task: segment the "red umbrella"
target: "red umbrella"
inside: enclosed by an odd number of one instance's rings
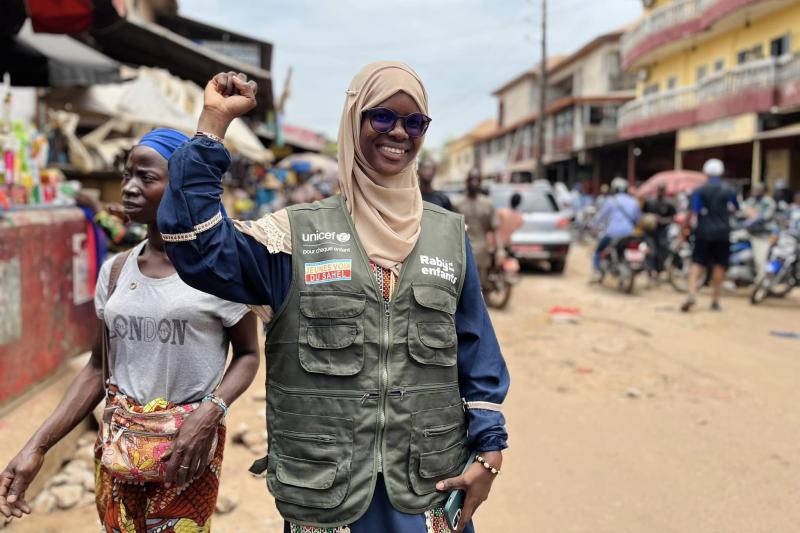
[[[657,193],[659,187],[666,186],[666,195],[673,196],[683,192],[688,192],[702,185],[706,182],[707,178],[703,173],[695,171],[685,170],[674,170],[657,173],[643,183],[636,191],[636,196],[640,198],[654,197]]]

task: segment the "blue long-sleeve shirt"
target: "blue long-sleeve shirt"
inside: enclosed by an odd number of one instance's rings
[[[606,224],[603,235],[614,239],[618,239],[632,235],[640,216],[640,208],[638,203],[635,198],[627,194],[617,194],[606,199],[593,225],[595,229],[602,224]]]
[[[221,222],[204,231],[196,231],[196,227],[218,216],[221,211],[220,197],[223,191],[220,180],[230,163],[230,156],[221,144],[204,137],[198,137],[186,143],[173,154],[169,164],[170,182],[159,207],[158,224],[161,234],[194,233],[195,239],[167,244],[166,250],[181,278],[189,285],[227,300],[256,305],[268,305],[275,309],[280,308],[288,292],[292,276],[291,256],[283,253],[271,254],[262,243],[237,229],[232,220],[223,214]],[[510,382],[510,377],[481,294],[479,279],[469,243],[465,236],[467,251],[467,270],[455,317],[458,340],[458,368],[461,395],[468,402],[488,402],[487,406],[503,404]],[[468,442],[471,449],[487,452],[507,448],[507,436],[504,417],[500,411],[489,408],[468,409],[469,419]]]

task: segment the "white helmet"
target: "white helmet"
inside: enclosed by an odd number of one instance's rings
[[[713,158],[706,161],[703,166],[703,172],[706,176],[711,177],[720,177],[724,174],[725,170],[724,164],[720,159]]]
[[[611,193],[615,194],[627,192],[628,188],[628,183],[626,179],[618,176],[612,180],[610,185]]]

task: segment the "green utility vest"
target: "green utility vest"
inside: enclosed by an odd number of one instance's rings
[[[401,512],[418,514],[443,503],[447,495],[435,491],[437,481],[460,474],[469,453],[466,446],[467,425],[458,383],[455,313],[465,274],[464,218],[425,202],[418,242],[404,264],[390,303],[385,303],[342,197],[336,196],[317,203],[294,206],[288,209],[292,232],[293,278],[287,298],[271,326],[267,341],[268,379],[267,415],[269,442],[267,484],[283,517],[289,521],[323,527],[341,526],[356,521],[370,505],[378,473],[382,470],[391,504]]]

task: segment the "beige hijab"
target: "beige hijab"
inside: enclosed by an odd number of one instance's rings
[[[396,176],[380,176],[365,160],[359,144],[363,111],[374,107],[398,92],[405,92],[415,101],[422,113],[428,114],[428,98],[419,76],[407,65],[397,62],[384,61],[368,64],[355,76],[348,89],[339,129],[338,146],[338,157],[340,189],[353,220],[360,241],[370,259],[380,266],[398,273],[406,257],[411,253],[419,236],[422,212],[422,202],[415,165],[413,162]],[[284,209],[269,216],[273,246],[287,253],[292,253],[288,215]]]
[[[411,252],[419,236],[422,211],[422,200],[415,166],[413,162],[396,176],[380,176],[366,161],[359,145],[363,112],[376,106],[398,92],[404,92],[414,100],[422,113],[428,114],[428,97],[419,76],[407,65],[397,62],[384,61],[368,64],[354,77],[348,90],[341,120],[338,141],[338,156],[340,189],[354,222],[358,236],[370,259],[380,266],[397,272],[405,259]]]

